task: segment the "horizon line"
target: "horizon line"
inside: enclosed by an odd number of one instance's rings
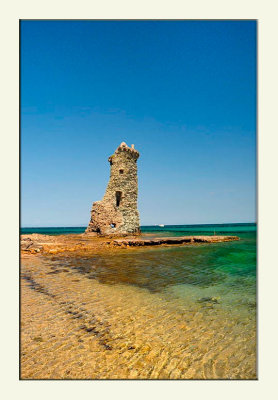
[[[164,227],[169,226],[188,226],[213,225],[228,225],[247,224],[257,224],[257,220],[253,222],[235,222],[215,223],[201,223],[181,224],[164,224],[163,223]],[[66,226],[67,225],[63,226],[20,226],[20,229],[43,228],[87,228],[87,225],[72,225]],[[147,225],[140,225],[140,227],[159,226],[161,225],[159,224],[151,224]]]

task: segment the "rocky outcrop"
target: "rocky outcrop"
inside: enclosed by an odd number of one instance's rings
[[[21,235],[21,251],[23,255],[37,254],[37,253],[45,256],[49,254],[72,253],[81,256],[87,255],[92,253],[94,254],[112,252],[126,248],[137,246],[178,245],[197,245],[200,243],[213,243],[239,240],[238,236],[194,236],[172,237],[149,237],[145,235],[137,236],[138,235],[119,237],[115,237],[114,235],[101,237],[102,236],[92,237],[88,236],[88,234],[79,234],[53,235],[32,234],[30,235]]]
[[[140,234],[139,214],[137,207],[138,186],[137,173],[137,160],[139,157],[139,153],[132,144],[130,148],[123,141],[113,155],[108,158],[111,167],[110,172],[110,178],[103,200],[94,202],[91,211],[91,218],[85,233],[96,233],[100,235],[117,235]]]
[[[115,246],[145,246],[164,245],[168,244],[169,245],[182,244],[205,243],[210,243],[225,242],[230,241],[239,240],[239,237],[235,236],[186,236],[182,237],[168,237],[148,239],[139,239],[135,238],[129,239],[120,239],[114,240],[110,243]]]
[[[42,251],[43,250],[43,246],[41,244],[37,243],[36,239],[32,239],[29,237],[23,237],[22,239],[21,237],[20,247],[22,251],[30,253],[38,253]]]

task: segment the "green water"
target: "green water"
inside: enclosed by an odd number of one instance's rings
[[[86,275],[90,279],[95,279],[104,284],[111,285],[120,284],[131,285],[147,289],[151,292],[160,292],[164,295],[177,298],[188,302],[188,295],[194,302],[203,297],[220,297],[222,306],[246,308],[246,310],[255,309],[256,299],[256,224],[224,224],[222,225],[185,225],[158,227],[159,226],[142,227],[142,233],[165,236],[225,234],[239,236],[239,241],[219,243],[156,248],[152,249],[141,249],[134,251],[124,251],[116,254],[98,255],[97,257],[65,258],[62,263]],[[52,228],[53,234],[57,234],[68,229],[70,233],[76,233],[77,228],[71,232],[69,228]]]
[[[239,241],[206,244],[206,243],[146,248],[127,248],[101,254],[91,254],[76,256],[72,253],[42,257],[42,261],[51,269],[49,277],[55,277],[57,272],[67,271],[64,279],[72,279],[76,283],[76,273],[83,284],[82,294],[87,295],[91,310],[97,313],[99,305],[104,305],[99,316],[100,320],[106,315],[106,319],[110,325],[114,323],[114,328],[124,340],[148,342],[151,348],[159,354],[158,361],[152,361],[153,366],[160,362],[161,354],[168,359],[169,363],[180,360],[185,372],[173,367],[168,367],[166,377],[172,376],[199,379],[255,379],[257,375],[256,368],[256,224],[225,224],[223,225],[167,226],[142,227],[142,234],[148,236],[221,235],[235,235],[239,237]],[[51,234],[78,233],[86,228],[41,228],[40,231],[29,228],[29,233],[46,233]],[[66,301],[74,305],[73,294],[65,287]],[[52,289],[51,282],[55,283],[55,278],[49,278],[49,284]]]

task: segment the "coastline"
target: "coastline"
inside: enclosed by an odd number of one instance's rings
[[[116,248],[121,248],[142,247],[146,246],[151,247],[153,246],[182,245],[205,243],[215,243],[240,240],[238,236],[225,235],[203,236],[197,236],[163,237],[158,237],[151,234],[144,234],[139,236],[97,236],[89,234],[75,234],[59,235],[55,236],[39,234],[21,234],[21,250],[22,254],[35,254],[39,253],[48,254],[54,254],[68,252],[86,253],[87,252],[98,252],[109,251]]]
[[[21,379],[256,379],[256,338],[255,321],[253,317],[254,308],[243,315],[237,313],[236,307],[226,308],[224,296],[220,301],[214,295],[215,289],[200,291],[187,287],[188,296],[184,302],[177,296],[180,286],[173,286],[165,291],[153,291],[146,288],[125,284],[125,277],[115,285],[86,273],[86,268],[100,258],[106,256],[110,257],[112,263],[116,262],[115,257],[129,255],[134,257],[155,252],[159,256],[161,252],[173,249],[194,249],[222,245],[217,243],[194,243],[140,247],[113,245],[114,240],[127,240],[127,238],[90,238],[86,235],[65,235],[53,236],[32,234],[21,236],[27,248],[22,248],[21,267]],[[78,263],[85,259],[89,264],[79,269]],[[143,236],[147,240],[153,240],[154,235],[148,234]],[[127,268],[122,259],[121,269]],[[103,259],[96,268],[102,268]],[[200,293],[209,294],[208,298]],[[224,247],[230,243],[222,243]],[[246,334],[242,335],[243,328]]]

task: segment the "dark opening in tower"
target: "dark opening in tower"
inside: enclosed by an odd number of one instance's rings
[[[119,207],[122,199],[122,192],[120,191],[116,191],[116,207]]]

